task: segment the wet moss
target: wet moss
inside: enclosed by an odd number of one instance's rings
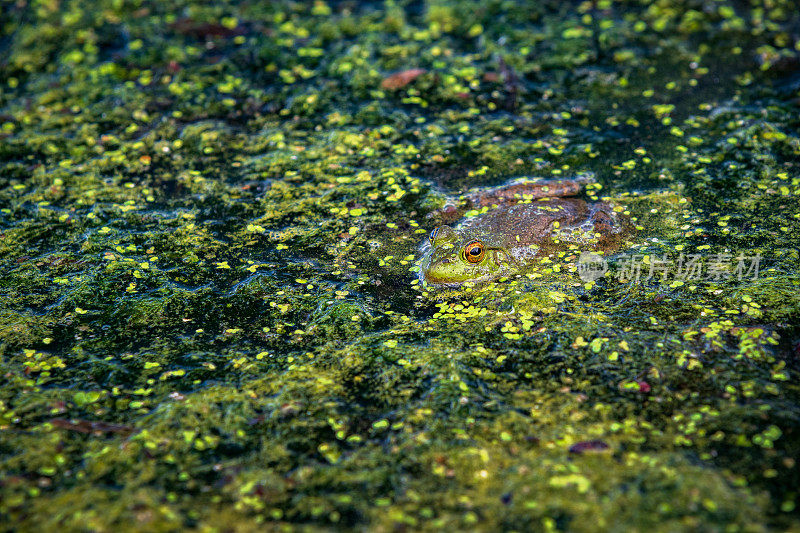
[[[15,3],[0,7],[0,469],[0,523],[7,529],[289,530],[320,529],[504,530],[687,529],[735,530],[792,529],[798,525],[798,358],[800,205],[797,58],[797,10],[788,0],[743,6],[737,2],[527,3],[449,1],[432,2],[218,4],[130,2]],[[619,253],[605,257],[615,275],[631,254],[641,258],[641,277],[610,275],[588,282],[578,276],[580,249],[566,250],[494,283],[441,291],[418,283],[418,246],[459,194],[520,176],[568,177],[586,170],[598,176],[586,197],[611,201],[629,213],[638,231]],[[692,255],[735,262],[726,273],[683,280],[651,268]],[[735,274],[736,260],[761,256],[759,276]],[[381,87],[386,77],[412,67],[424,70],[404,84]]]

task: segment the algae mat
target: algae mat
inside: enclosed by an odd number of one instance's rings
[[[431,531],[668,531],[798,530],[800,279],[800,14],[792,1],[480,2],[196,2],[3,0],[0,7],[0,527],[4,531],[283,531],[306,530]],[[631,216],[638,232],[620,253],[586,260],[570,248],[493,283],[441,290],[419,283],[419,245],[440,222],[447,197],[521,176],[561,178],[594,171],[586,198],[607,198]]]

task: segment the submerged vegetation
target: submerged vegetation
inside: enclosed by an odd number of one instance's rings
[[[800,15],[793,0],[537,1],[233,2],[20,0],[0,5],[0,530],[228,531],[317,529],[424,530],[670,530],[749,531],[799,528],[800,385]],[[418,282],[419,245],[441,221],[446,196],[524,176],[568,178],[582,172],[597,174],[586,196],[624,206],[638,230],[627,255],[640,258],[641,275],[609,275],[588,281],[578,276],[578,253],[564,250],[513,276],[441,291]],[[699,255],[706,268],[693,277],[655,267]],[[627,256],[607,257],[617,273]]]

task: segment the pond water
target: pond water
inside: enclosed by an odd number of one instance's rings
[[[327,530],[413,531],[782,530],[799,528],[800,414],[800,14],[794,1],[489,2],[444,0],[237,3],[20,0],[0,7],[0,530],[174,531]],[[580,198],[608,202],[636,228],[621,247],[603,256],[566,246],[490,282],[440,288],[420,281],[421,245],[464,197],[517,178],[567,179],[593,173]]]

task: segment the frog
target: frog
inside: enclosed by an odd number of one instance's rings
[[[569,179],[518,178],[494,188],[474,190],[456,200],[451,199],[439,215],[443,220],[454,220],[460,215],[467,215],[457,226],[441,225],[434,228],[421,245],[420,280],[425,286],[440,286],[455,287],[468,283],[488,282],[517,272],[541,257],[576,245],[582,249],[605,253],[618,249],[632,232],[630,220],[606,201],[587,201],[579,197],[586,184],[595,182],[593,173],[585,173]]]

